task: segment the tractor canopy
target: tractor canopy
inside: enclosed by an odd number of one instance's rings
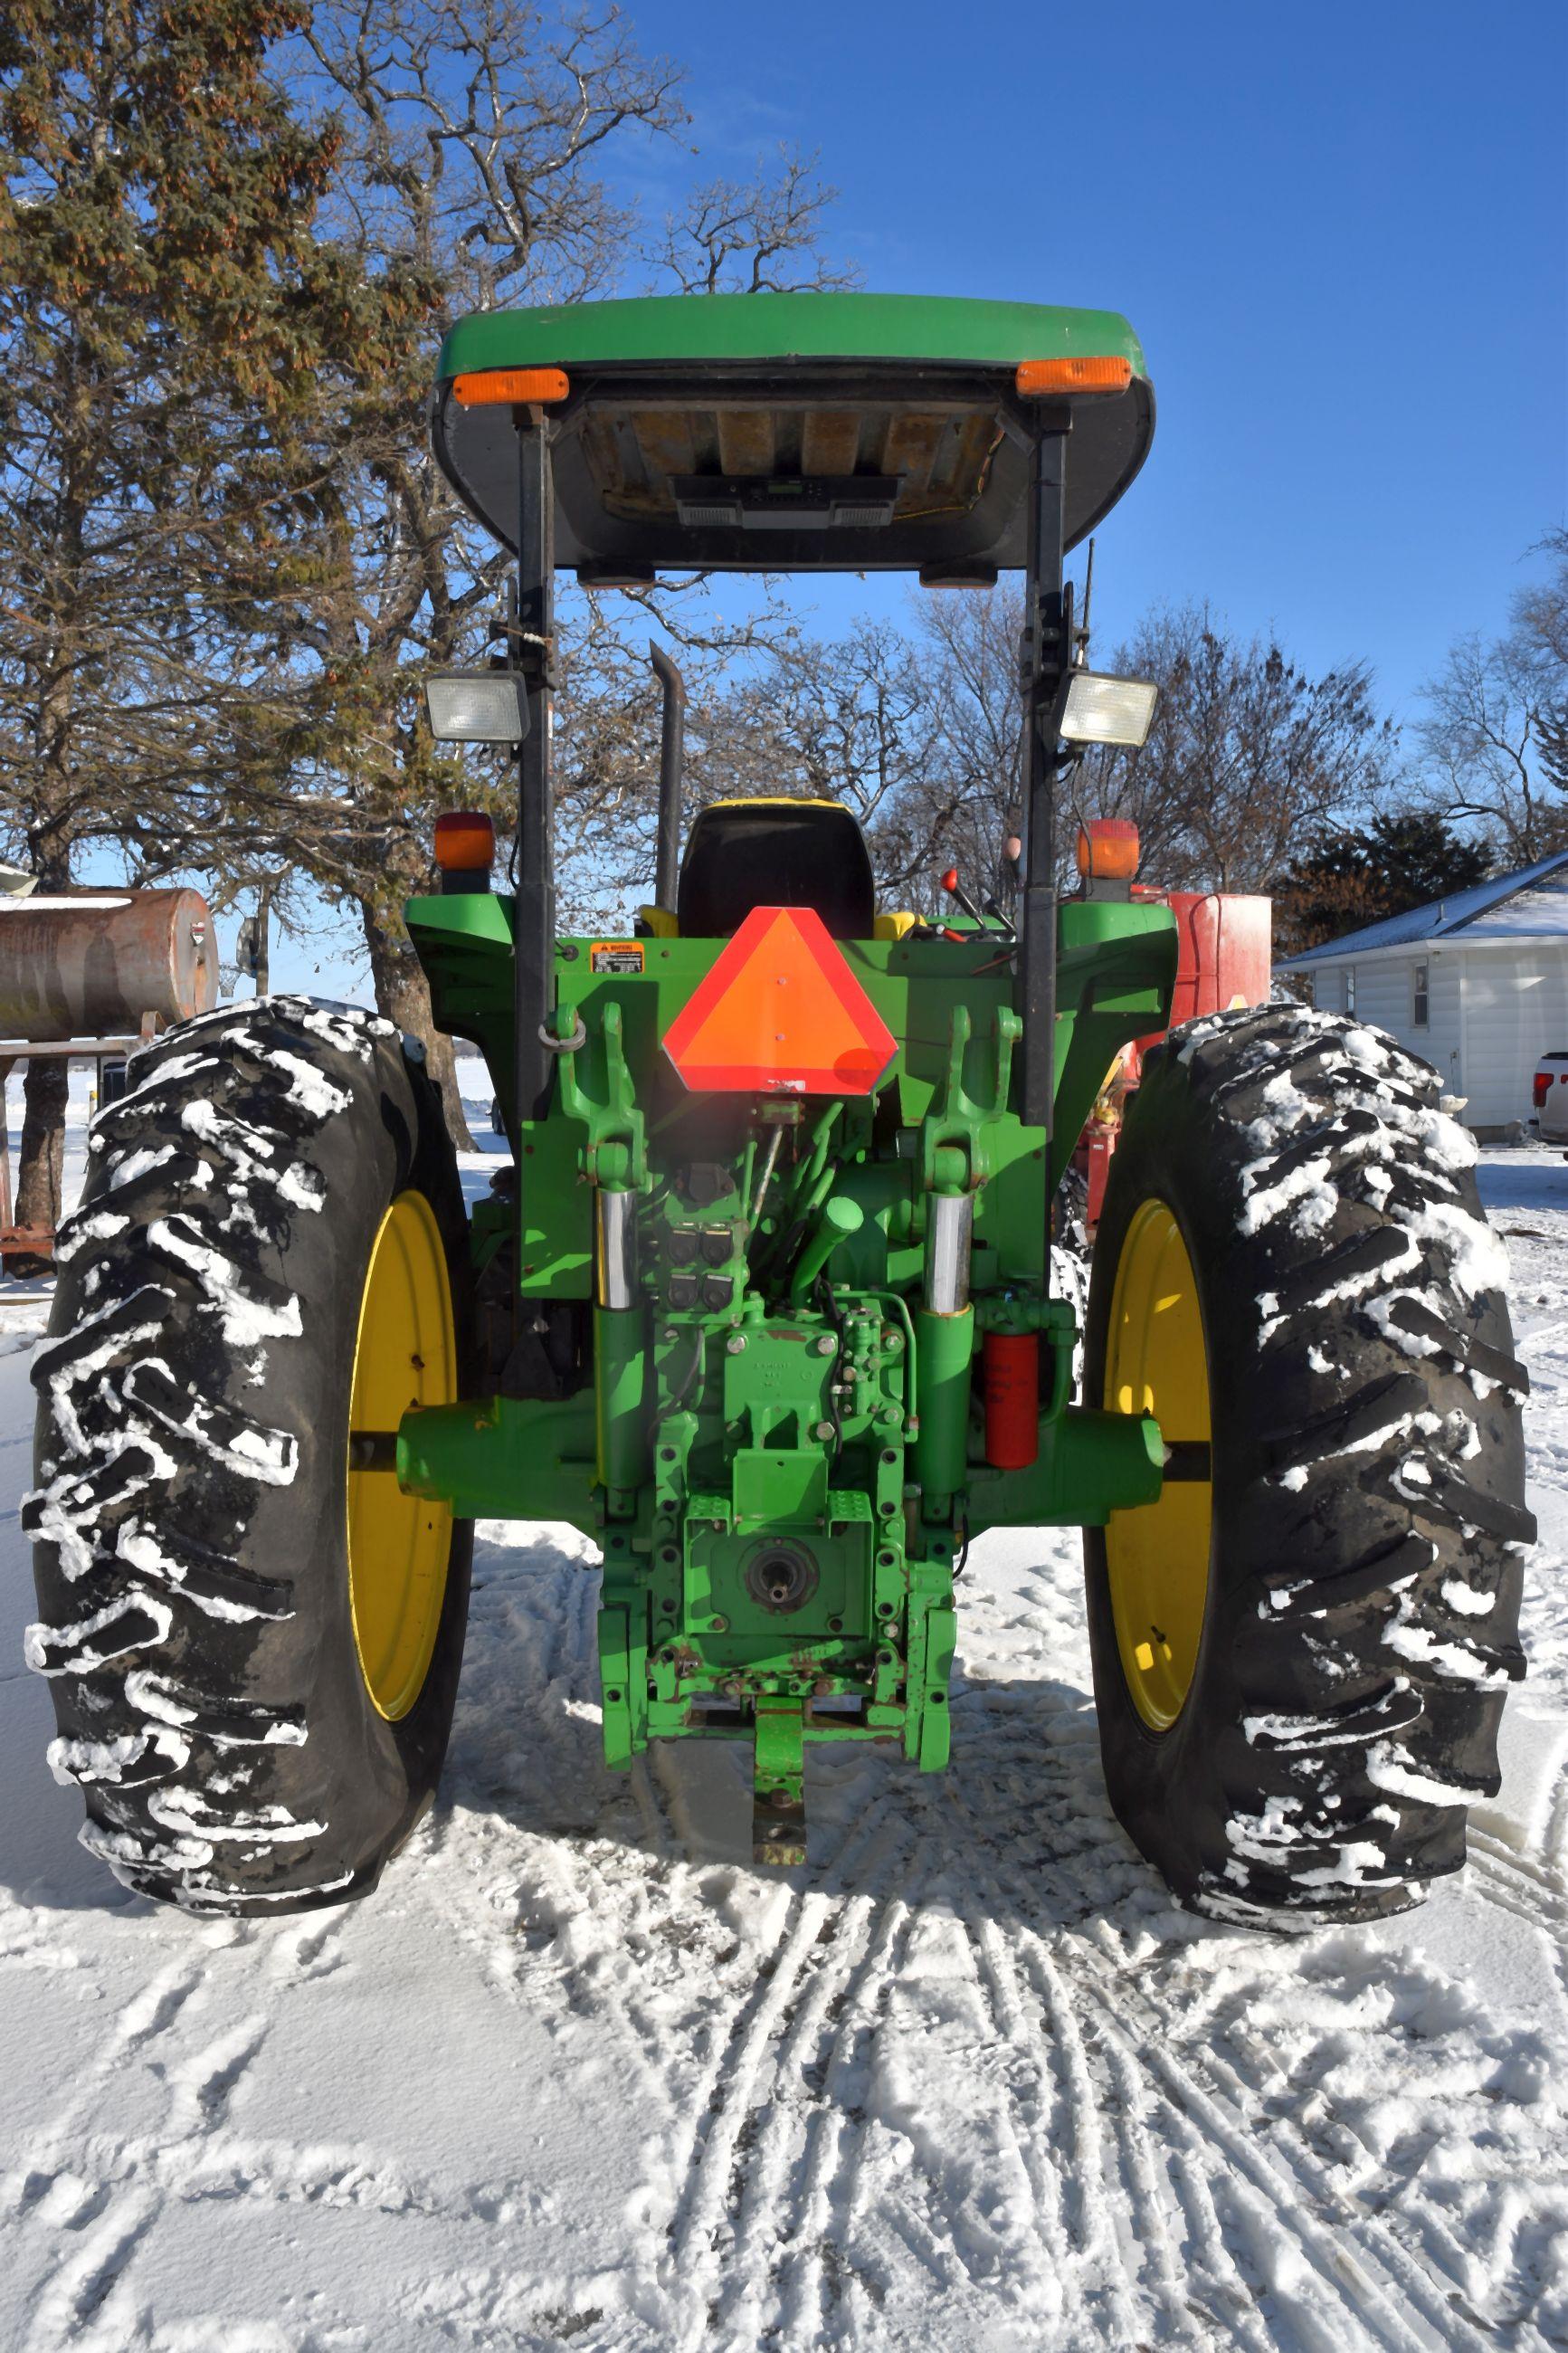
[[[919,572],[931,583],[981,584],[1025,565],[1033,443],[1046,406],[1072,430],[1063,537],[1069,547],[1096,526],[1138,473],[1152,438],[1153,399],[1141,345],[1116,312],[957,298],[808,292],[647,298],[475,313],[450,331],[441,351],[431,420],[436,456],[460,498],[498,541],[519,547],[521,415],[537,402],[550,419],[555,568],[575,569],[587,585],[645,582],[661,569]],[[1019,390],[1019,369],[1047,364],[1048,404]],[[1093,364],[1079,389],[1064,362]]]

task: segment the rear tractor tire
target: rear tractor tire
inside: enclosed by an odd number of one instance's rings
[[[1274,1005],[1194,1022],[1149,1057],[1113,1162],[1094,1254],[1085,1395],[1113,1409],[1152,1410],[1172,1451],[1161,1502],[1085,1533],[1089,1617],[1104,1769],[1117,1816],[1183,1903],[1233,1922],[1302,1926],[1397,1913],[1464,1862],[1467,1806],[1498,1789],[1497,1731],[1507,1685],[1525,1670],[1517,1637],[1523,1556],[1535,1534],[1525,1503],[1520,1403],[1526,1390],[1501,1293],[1507,1260],[1480,1211],[1469,1134],[1437,1110],[1437,1076],[1384,1036],[1340,1017]]]
[[[83,1842],[135,1891],[197,1911],[267,1915],[343,1901],[367,1891],[432,1799],[449,1733],[466,1621],[471,1527],[402,1493],[388,1468],[351,1468],[350,1434],[390,1430],[408,1405],[449,1402],[462,1393],[468,1315],[467,1222],[437,1090],[392,1024],[352,1009],[280,997],[224,1008],[170,1034],[132,1061],[128,1092],[94,1121],[82,1203],[62,1229],[50,1334],[37,1360],[36,1489],[23,1508],[34,1545],[40,1620],[27,1634],[28,1662],[51,1680],[58,1729],[48,1761],[86,1796]]]

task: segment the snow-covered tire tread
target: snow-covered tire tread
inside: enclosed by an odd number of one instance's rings
[[[59,1279],[48,1337],[33,1367],[39,1399],[35,1490],[24,1500],[42,1612],[26,1638],[26,1662],[52,1682],[59,1732],[48,1753],[55,1777],[84,1791],[83,1842],[136,1891],[195,1910],[277,1912],[363,1893],[428,1802],[446,1742],[466,1606],[468,1529],[457,1530],[428,1720],[388,1725],[338,1653],[353,1644],[340,1539],[353,1334],[369,1243],[390,1197],[415,1176],[433,1197],[454,1257],[461,1255],[462,1208],[437,1091],[392,1024],[355,1009],[282,997],[229,1006],[162,1039],[132,1059],[128,1092],[94,1119],[84,1197],[58,1237]]]
[[[1437,1075],[1384,1035],[1341,1016],[1272,1005],[1194,1021],[1150,1056],[1110,1178],[1090,1320],[1089,1383],[1101,1379],[1115,1249],[1138,1200],[1156,1192],[1175,1208],[1204,1297],[1212,1398],[1215,1534],[1209,1600],[1192,1688],[1176,1725],[1160,1736],[1137,1725],[1117,1658],[1101,1538],[1086,1538],[1103,1753],[1117,1812],[1185,1902],[1231,1921],[1307,1925],[1398,1912],[1464,1861],[1466,1807],[1498,1790],[1497,1733],[1506,1688],[1525,1671],[1517,1636],[1523,1556],[1535,1534],[1524,1500],[1520,1405],[1529,1383],[1513,1353],[1505,1303],[1506,1256],[1479,1208],[1473,1137],[1437,1107]]]

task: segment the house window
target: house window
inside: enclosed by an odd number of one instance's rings
[[[1356,1010],[1356,976],[1353,965],[1346,968],[1344,977],[1345,1011],[1349,1014],[1354,1014]]]
[[[1429,1027],[1428,968],[1426,962],[1415,964],[1413,972],[1413,1000],[1412,1023],[1414,1028],[1423,1029]]]

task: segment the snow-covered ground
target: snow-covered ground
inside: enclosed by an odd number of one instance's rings
[[[1513,1255],[1515,1325],[1536,1385],[1528,1423],[1542,1542],[1529,1577],[1531,1679],[1509,1703],[1504,1792],[1476,1825],[1466,1878],[1394,1925],[1283,1942],[1178,1915],[1107,1813],[1095,1745],[1076,1539],[996,1535],[974,1547],[964,1584],[952,1772],[938,1781],[853,1752],[812,1761],[812,1863],[780,1878],[752,1871],[742,1760],[714,1747],[662,1754],[625,1781],[599,1764],[588,1550],[566,1530],[483,1528],[458,1722],[440,1806],[368,1903],[290,1922],[198,1924],[128,1895],[75,1843],[80,1801],[47,1777],[48,1692],[20,1662],[31,1572],[15,1507],[29,1478],[29,1349],[47,1310],[42,1293],[0,1293],[0,2346],[199,2353],[461,2348],[1527,2348],[1568,2341],[1568,1163],[1533,1148],[1485,1155],[1482,1191]]]

